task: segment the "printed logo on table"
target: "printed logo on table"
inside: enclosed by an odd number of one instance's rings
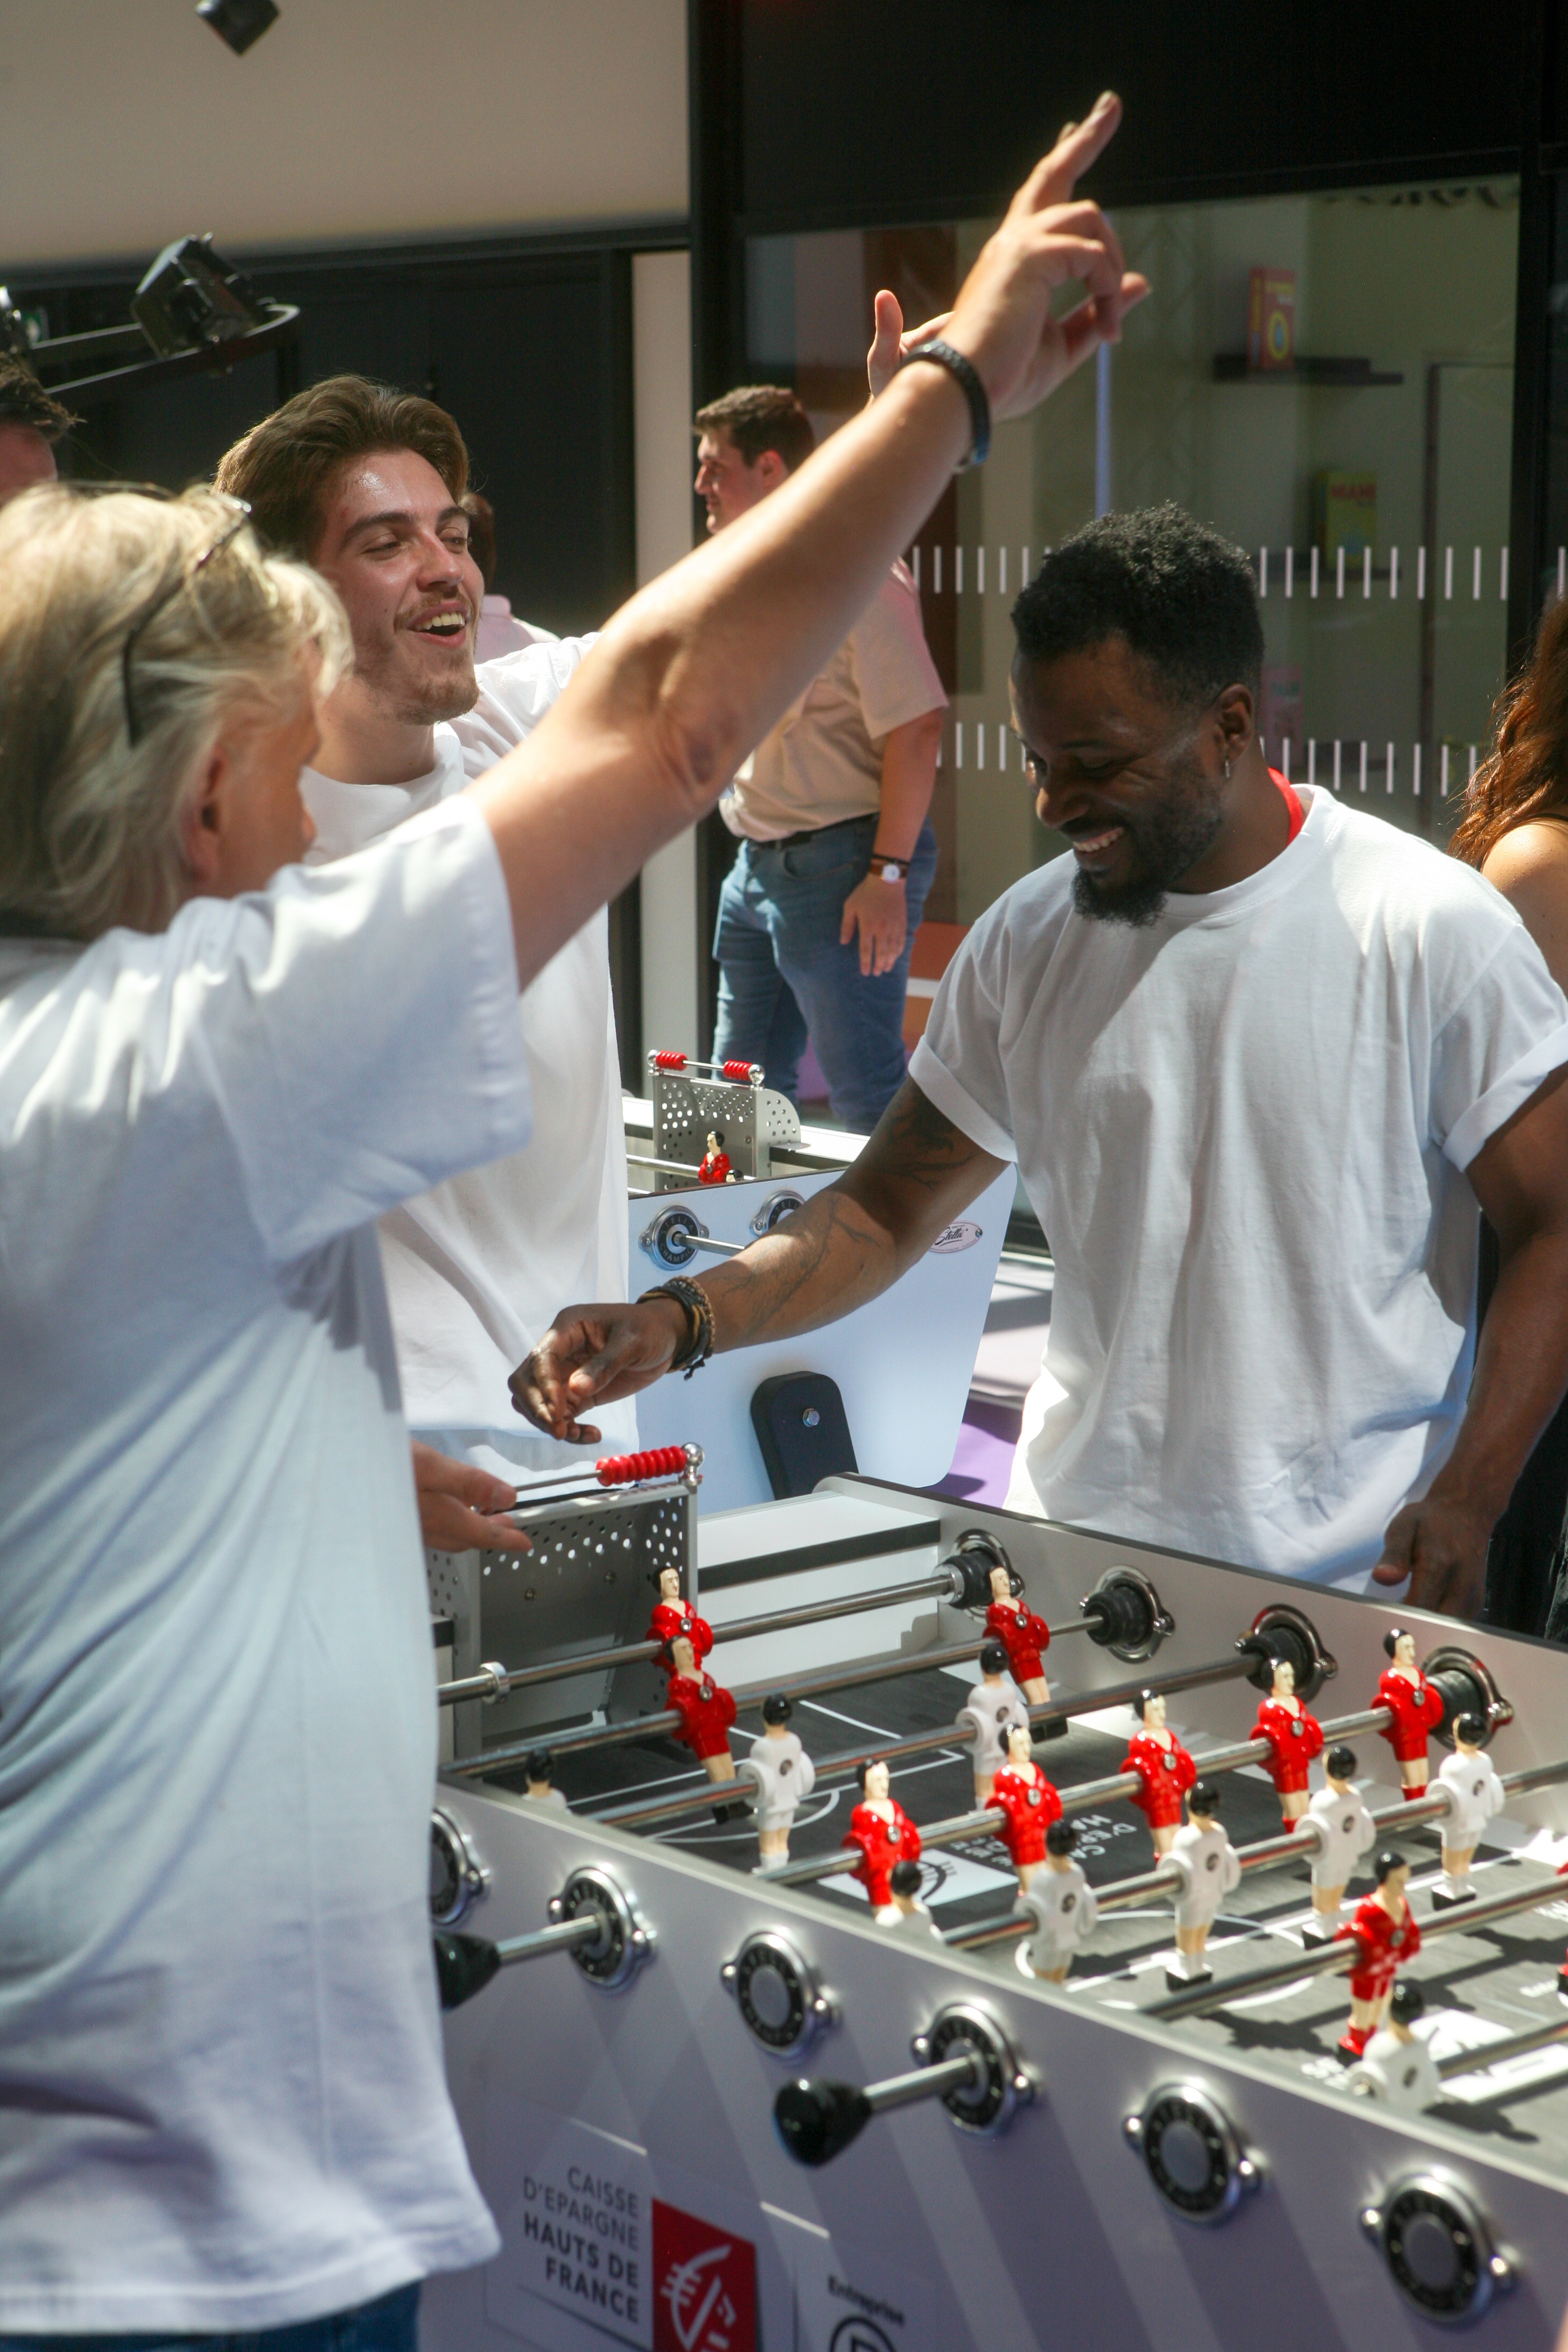
[[[654,2352],[756,2352],[756,2267],[753,2243],[734,2232],[718,2231],[705,2221],[653,2199]]]

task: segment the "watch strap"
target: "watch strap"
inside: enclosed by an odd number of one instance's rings
[[[902,365],[924,362],[943,367],[963,388],[970,410],[972,444],[970,451],[956,471],[983,464],[988,454],[992,427],[989,398],[980,376],[967,357],[944,341],[937,338],[907,353]]]

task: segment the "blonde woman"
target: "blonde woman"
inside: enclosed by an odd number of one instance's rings
[[[458,1169],[519,1148],[529,1133],[518,991],[663,842],[710,808],[742,757],[826,660],[976,437],[970,397],[946,365],[915,365],[745,524],[677,568],[615,619],[537,732],[478,782],[359,854],[310,873],[298,775],[317,744],[317,703],[347,656],[342,608],[314,574],[263,556],[232,501],[31,490],[0,515],[0,1848],[6,1927],[0,1989],[0,2346],[177,2336],[234,2347],[285,2328],[290,2352],[412,2352],[417,2280],[496,2251],[446,2093],[425,1900],[435,1733],[423,1562],[374,1218]],[[1105,103],[1039,169],[980,260],[946,331],[997,415],[1029,407],[1107,337],[1139,291],[1100,216],[1065,200],[1118,119]],[[1052,289],[1076,277],[1091,289],[1078,312],[1051,319]]]

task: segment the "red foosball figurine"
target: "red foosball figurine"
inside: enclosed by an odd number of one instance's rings
[[[1143,1812],[1150,1827],[1156,1854],[1167,1853],[1182,1821],[1182,1800],[1197,1780],[1194,1760],[1166,1727],[1166,1702],[1162,1693],[1145,1690],[1137,1706],[1144,1728],[1132,1738],[1120,1773],[1138,1775],[1142,1788],[1130,1799]]]
[[[716,1185],[734,1181],[731,1162],[723,1149],[724,1137],[721,1129],[707,1134],[707,1150],[699,1166],[698,1180],[700,1185]]]
[[[1440,1694],[1425,1680],[1416,1663],[1415,1639],[1407,1630],[1394,1628],[1384,1635],[1384,1648],[1391,1662],[1380,1678],[1373,1705],[1389,1707],[1394,1719],[1382,1732],[1399,1763],[1405,1798],[1412,1801],[1425,1794],[1428,1779],[1427,1740],[1442,1723],[1443,1703]]]
[[[658,1580],[660,1600],[652,1612],[645,1639],[668,1644],[682,1637],[689,1641],[698,1662],[706,1657],[713,1648],[713,1634],[710,1627],[681,1593],[679,1571],[671,1566],[660,1570]]]
[[[1285,1827],[1291,1828],[1307,1809],[1309,1801],[1308,1768],[1323,1748],[1321,1727],[1295,1695],[1295,1670],[1288,1660],[1275,1662],[1270,1695],[1261,1702],[1252,1737],[1268,1741],[1271,1752],[1264,1763],[1279,1795]]]
[[[890,1794],[888,1764],[879,1760],[864,1766],[860,1773],[862,1798],[852,1812],[849,1829],[842,1841],[843,1846],[858,1850],[859,1858],[852,1873],[867,1888],[873,1914],[879,1924],[895,1924],[901,1916],[892,1900],[890,1876],[893,1865],[901,1860],[918,1861],[921,1853],[920,1832]]]
[[[1022,1893],[1046,1860],[1046,1832],[1062,1814],[1061,1797],[1031,1754],[1031,1734],[1027,1725],[1010,1725],[1006,1736],[1006,1760],[995,1775],[989,1803],[1002,1811],[1005,1818],[999,1833],[1009,1851]]]
[[[1050,1642],[1050,1630],[1046,1622],[1013,1596],[1008,1570],[999,1566],[990,1570],[991,1602],[984,1620],[986,1633],[1002,1643],[1006,1652],[1012,1676],[1032,1706],[1047,1703],[1049,1693],[1041,1656]]]
[[[710,1781],[731,1781],[737,1776],[727,1734],[737,1715],[733,1696],[699,1669],[692,1643],[687,1636],[678,1636],[668,1647],[667,1663],[671,1670],[667,1693],[667,1704],[681,1716],[681,1727],[674,1735],[702,1762]]]
[[[1351,1920],[1339,1927],[1335,1940],[1354,1937],[1359,1948],[1357,1964],[1349,1976],[1352,2002],[1349,2024],[1338,2045],[1347,2055],[1360,2060],[1372,2034],[1384,2023],[1395,1975],[1420,1950],[1421,1934],[1405,1893],[1411,1864],[1389,1849],[1375,1856],[1376,1890],[1358,1906]]]

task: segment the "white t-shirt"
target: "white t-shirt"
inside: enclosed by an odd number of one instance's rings
[[[973,1726],[971,1759],[974,1779],[994,1778],[1006,1759],[1005,1738],[1010,1727],[1029,1727],[1028,1705],[1010,1677],[1003,1677],[995,1688],[983,1682],[975,1685],[956,1720],[960,1729]]]
[[[940,1110],[984,1150],[1016,1163],[1055,1255],[1055,1290],[1042,1378],[1029,1396],[1008,1504],[1059,1520],[1318,1581],[1363,1585],[1395,1510],[1427,1485],[1452,1445],[1472,1370],[1478,1216],[1463,1169],[1568,1054],[1568,1004],[1516,914],[1473,870],[1318,790],[1295,842],[1257,874],[1224,891],[1171,898],[1157,920],[1139,929],[1076,914],[1070,854],[1019,881],[973,926],[942,980],[910,1075]]]
[[[1036,1869],[1020,1898],[1022,1907],[1033,1913],[1037,1928],[1025,1950],[1029,1968],[1046,1973],[1060,1967],[1097,1931],[1099,1915],[1096,1898],[1079,1864],[1070,1861],[1064,1871],[1044,1866]]]
[[[1175,1921],[1183,1929],[1211,1927],[1224,1895],[1234,1891],[1240,1882],[1240,1862],[1225,1830],[1216,1826],[1205,1829],[1191,1821],[1176,1831],[1165,1859],[1183,1874],[1184,1883],[1175,1898]]]
[[[1433,1794],[1447,1794],[1450,1810],[1441,1822],[1444,1845],[1460,1852],[1478,1843],[1489,1822],[1505,1808],[1506,1793],[1490,1759],[1481,1752],[1467,1757],[1457,1750],[1445,1759],[1438,1770]]]
[[[512,1408],[507,1378],[542,1337],[557,1309],[576,1299],[624,1300],[628,1294],[627,1178],[618,1056],[607,955],[607,916],[601,910],[533,980],[518,1001],[535,1120],[529,1150],[453,1178],[381,1218],[380,1235],[407,1423],[416,1434],[499,1474],[522,1481],[584,1466],[584,1453],[534,1430]],[[307,769],[300,787],[319,833],[306,863],[319,866],[361,847],[463,788],[525,739],[568,683],[590,639],[536,646],[479,668],[480,699],[461,720],[436,728],[437,767],[405,785],[344,784]],[[636,1449],[636,1402],[627,1399],[595,1411],[605,1453]]]
[[[1352,1790],[1342,1797],[1327,1784],[1313,1794],[1302,1819],[1316,1842],[1310,1869],[1313,1885],[1322,1889],[1342,1888],[1348,1883],[1362,1855],[1370,1851],[1376,1840],[1376,1824],[1362,1796]]]
[[[508,904],[489,828],[459,801],[327,874],[287,870],[261,895],[189,903],[162,935],[114,930],[89,947],[0,942],[0,2334],[224,2334],[275,2327],[369,2300],[427,2272],[475,2263],[497,2247],[447,2095],[427,1913],[428,1823],[437,1743],[424,1566],[373,1218],[401,1196],[524,1140],[529,1117]]]

